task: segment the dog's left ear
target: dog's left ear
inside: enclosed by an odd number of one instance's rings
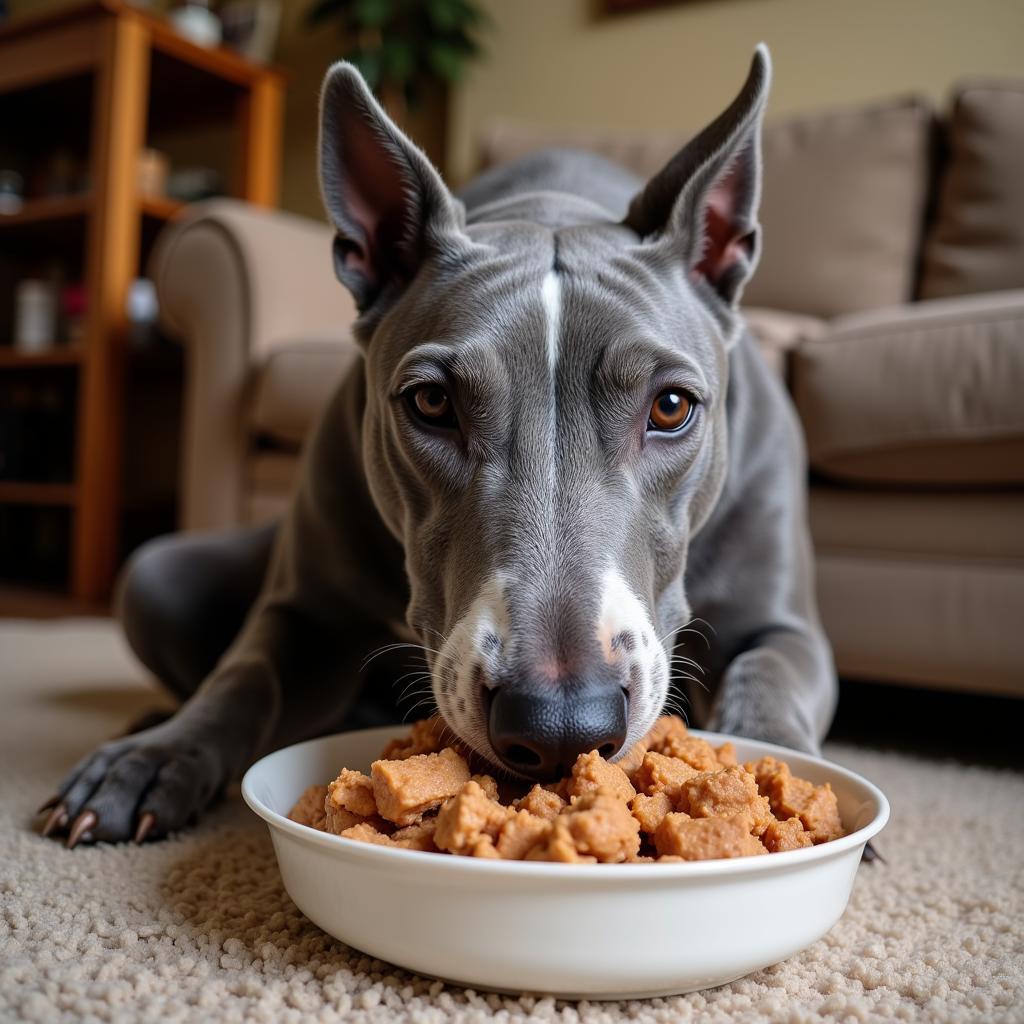
[[[329,69],[321,91],[320,148],[320,185],[326,209],[337,231],[334,247],[335,270],[340,281],[351,291],[360,313],[367,314],[379,301],[383,305],[410,281],[427,255],[456,247],[464,221],[464,209],[449,191],[427,158],[384,112],[355,66],[341,61]]]
[[[762,43],[756,48],[747,80],[733,103],[713,122],[687,144],[645,187],[632,201],[624,223],[641,236],[680,254],[693,280],[702,288],[709,287],[731,312],[738,303],[744,285],[756,266],[759,249],[757,214],[761,176],[760,129],[770,84],[771,68],[768,48]]]

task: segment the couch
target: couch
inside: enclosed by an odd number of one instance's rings
[[[765,130],[764,255],[745,297],[748,320],[772,365],[787,381],[804,427],[811,466],[809,516],[816,548],[819,602],[841,675],[852,678],[1024,696],[1024,83],[976,81],[959,86],[944,117],[919,98],[903,98],[768,123]],[[218,199],[193,207],[159,239],[152,266],[165,324],[187,346],[187,380],[180,517],[183,529],[204,529],[279,516],[294,482],[300,448],[319,410],[357,354],[347,332],[355,310],[332,273],[328,226]],[[489,166],[551,143],[583,145],[611,156],[645,176],[657,169],[679,145],[678,135],[655,138],[589,131],[555,133],[529,125],[497,121],[482,134],[482,162]]]

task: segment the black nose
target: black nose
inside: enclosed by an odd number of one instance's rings
[[[539,689],[503,686],[491,692],[489,716],[489,735],[492,746],[507,768],[539,780],[552,779],[567,774],[578,755],[596,749],[607,759],[618,752],[624,743],[627,727],[628,698],[626,692],[616,684],[591,689],[555,688]]]

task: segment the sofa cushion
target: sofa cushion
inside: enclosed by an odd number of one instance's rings
[[[956,95],[949,128],[949,164],[942,186],[936,219],[925,248],[920,293],[925,298],[1024,288],[1024,80],[965,84]]]
[[[349,340],[322,339],[318,340],[298,340],[274,348],[255,372],[249,418],[249,432],[277,446],[295,448],[301,445],[347,371],[359,356],[355,344]]]
[[[864,107],[811,114],[768,125],[764,133],[764,176],[761,214],[763,249],[760,264],[745,292],[745,302],[824,317],[899,304],[911,298],[929,183],[933,114],[926,104],[913,98]]]
[[[1024,290],[990,295],[931,301],[899,309],[842,318],[824,338],[804,344],[792,354],[792,393],[804,425],[812,468],[836,478],[869,483],[933,485],[1024,484],[1024,312]]]
[[[1024,491],[1006,489],[938,490],[853,487],[819,482],[809,488],[808,515],[816,554],[912,560],[970,561],[1024,569]]]
[[[760,214],[764,246],[759,266],[745,293],[745,303],[823,317],[898,304],[911,299],[929,186],[934,114],[923,100],[905,98],[853,108],[809,114],[766,124],[764,131],[764,184]],[[686,140],[681,132],[641,135],[594,129],[561,129],[499,119],[486,127],[480,141],[484,166],[503,163],[549,145],[571,145],[598,152],[646,178],[658,171]]]

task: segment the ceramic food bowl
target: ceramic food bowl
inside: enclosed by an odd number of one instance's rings
[[[297,906],[327,933],[366,953],[414,971],[474,987],[592,999],[653,997],[718,986],[793,955],[825,935],[844,913],[865,844],[885,826],[890,806],[879,788],[836,764],[764,743],[694,731],[716,744],[732,739],[740,762],[770,754],[787,761],[795,774],[819,784],[831,783],[848,836],[815,847],[757,857],[669,864],[578,865],[488,860],[386,848],[322,833],[290,821],[286,815],[306,786],[332,780],[343,766],[367,771],[389,739],[407,730],[390,727],[329,736],[277,751],[251,766],[242,783],[243,799],[268,823],[285,887]]]

